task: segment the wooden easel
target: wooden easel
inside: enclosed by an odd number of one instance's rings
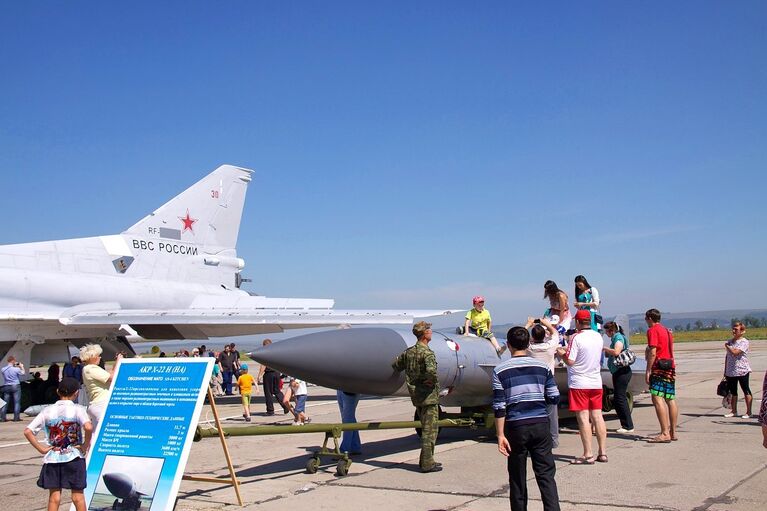
[[[212,391],[209,386],[207,393],[208,398],[214,418],[215,425],[218,432],[229,471],[230,475],[229,479],[222,478],[206,477],[187,475],[183,475],[181,479],[192,481],[214,483],[226,483],[232,485],[234,488],[239,506],[244,506],[240,492],[239,483],[237,479],[220,421]]]

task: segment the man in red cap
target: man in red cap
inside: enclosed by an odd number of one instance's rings
[[[579,427],[579,431],[583,446],[583,455],[575,459],[570,463],[580,465],[608,461],[606,453],[606,429],[601,410],[603,397],[601,371],[601,360],[603,344],[602,337],[595,331],[591,329],[591,313],[587,310],[579,310],[575,316],[577,332],[570,340],[567,348],[560,348],[556,351],[568,367],[569,410],[575,412]],[[594,425],[598,443],[598,455],[594,458],[592,447],[592,433],[590,423]]]
[[[475,296],[473,299],[473,308],[466,313],[465,320],[464,329],[460,332],[466,335],[471,334],[488,339],[490,341],[499,357],[506,348],[500,346],[492,331],[492,322],[490,314],[488,310],[484,308],[485,300],[483,296]]]

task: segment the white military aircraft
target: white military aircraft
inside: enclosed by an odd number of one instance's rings
[[[251,179],[252,170],[229,165],[223,165],[120,234],[95,237],[0,246],[0,356],[13,355],[27,366],[68,359],[68,347],[100,342],[107,357],[119,352],[134,353],[129,341],[131,335],[153,340],[190,339],[280,332],[287,329],[359,324],[409,324],[415,318],[445,314],[453,311],[395,311],[333,310],[334,301],[328,299],[273,298],[252,295],[240,288],[245,261],[237,257],[236,246],[247,186]]]

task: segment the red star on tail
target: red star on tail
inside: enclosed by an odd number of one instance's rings
[[[188,230],[192,231],[194,234],[193,225],[196,221],[197,223],[197,219],[192,219],[189,213],[189,211],[187,208],[186,217],[179,217],[179,218],[182,222],[184,225],[182,232],[184,232]]]

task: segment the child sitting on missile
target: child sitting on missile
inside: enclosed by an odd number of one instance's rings
[[[258,389],[258,385],[253,376],[248,371],[248,366],[245,364],[241,364],[240,369],[240,375],[238,378],[237,383],[242,402],[244,412],[243,413],[246,422],[251,422],[250,409],[251,396],[254,391],[257,393]]]
[[[491,330],[492,322],[490,314],[488,310],[484,309],[485,299],[481,296],[475,296],[473,299],[473,308],[466,313],[464,327],[460,333],[465,335],[472,334],[488,339],[491,343],[499,357],[506,348],[500,346]]]
[[[44,455],[43,464],[37,484],[40,488],[49,489],[48,509],[59,509],[60,505],[62,488],[71,489],[71,499],[77,511],[86,511],[84,492],[87,483],[85,458],[93,430],[91,421],[84,407],[76,404],[80,383],[74,378],[64,377],[57,387],[58,401],[42,410],[24,430],[24,435],[32,446]],[[44,429],[46,439],[44,443],[38,441],[35,435]]]

